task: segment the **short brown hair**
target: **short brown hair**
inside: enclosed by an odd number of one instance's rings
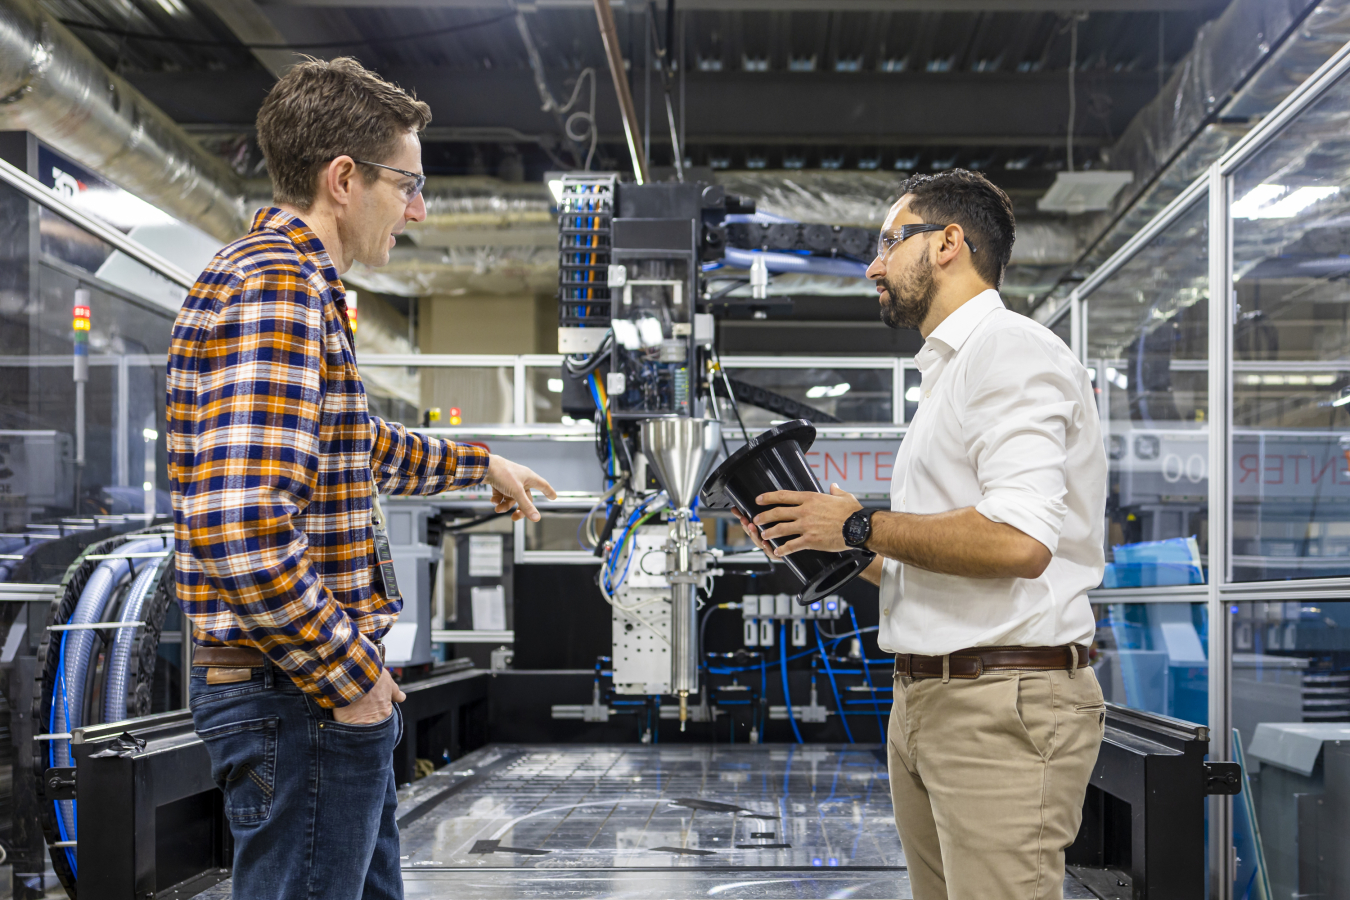
[[[274,203],[285,203],[307,211],[314,200],[317,176],[321,168],[337,156],[346,155],[358,159],[381,163],[395,152],[398,140],[409,131],[421,132],[431,120],[430,106],[363,67],[355,58],[343,57],[328,61],[308,57],[288,70],[269,92],[256,119],[258,139],[272,180]],[[379,176],[379,170],[367,166],[364,173],[368,183]]]
[[[941,225],[958,224],[977,251],[972,256],[972,263],[977,273],[995,289],[1001,286],[1016,234],[1015,218],[1011,201],[1007,194],[981,174],[958,168],[933,175],[914,175],[902,183],[900,195],[914,195],[908,209],[928,223]]]

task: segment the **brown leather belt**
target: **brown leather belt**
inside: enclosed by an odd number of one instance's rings
[[[227,646],[218,647],[195,646],[192,661],[192,666],[205,666],[215,668],[257,668],[266,665],[267,659],[261,651],[254,648]],[[381,641],[371,641],[376,645],[382,664],[385,657],[385,648]]]
[[[1047,670],[1064,669],[1072,675],[1076,669],[1088,666],[1088,648],[1072,644],[1056,647],[985,647],[964,649],[945,656],[929,656],[910,654],[897,654],[895,658],[895,675],[916,678],[948,678],[975,679],[985,672],[1013,670]]]
[[[195,646],[192,661],[193,666],[204,666],[218,668],[254,668],[263,667],[266,663],[266,657],[261,651],[254,648],[228,646],[224,647],[211,647]]]

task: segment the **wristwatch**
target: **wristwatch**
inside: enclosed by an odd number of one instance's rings
[[[843,524],[842,532],[845,543],[851,547],[863,547],[872,535],[871,519],[877,510],[873,509],[860,509],[852,514]]]

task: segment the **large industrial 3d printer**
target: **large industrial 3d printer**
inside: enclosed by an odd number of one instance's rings
[[[905,430],[900,425],[846,426],[829,413],[729,373],[716,351],[718,318],[770,309],[769,277],[818,262],[857,265],[872,240],[863,230],[772,221],[717,185],[692,182],[636,184],[605,174],[567,173],[554,179],[559,213],[559,341],[563,424],[428,427],[429,433],[477,442],[540,471],[560,492],[539,523],[514,523],[493,514],[485,492],[472,489],[429,498],[388,498],[384,505],[406,609],[385,644],[406,692],[404,737],[394,755],[398,781],[406,784],[489,743],[883,743],[892,663],[876,647],[874,594],[850,576],[861,568],[856,558],[829,578],[773,561],[745,543],[718,494],[703,489],[714,466],[766,443],[744,425],[746,407],[769,411],[774,439],[858,465],[838,478],[865,503],[885,504],[890,460]],[[31,526],[32,545],[5,587],[13,768],[13,824],[8,843],[16,897],[40,897],[45,857],[72,898],[187,896],[228,876],[231,849],[222,800],[180,695],[188,642],[174,605],[171,533],[167,523],[128,515]],[[1103,896],[1194,897],[1203,889],[1204,795],[1237,791],[1234,767],[1204,762],[1208,731],[1189,723],[1112,706],[1078,841],[1069,854]],[[578,539],[559,550],[557,534]]]

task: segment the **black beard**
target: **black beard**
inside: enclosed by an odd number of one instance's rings
[[[908,328],[917,330],[928,314],[937,291],[931,260],[926,256],[903,274],[903,282],[887,278],[884,282],[886,291],[881,302],[880,318],[883,323],[893,329]]]

